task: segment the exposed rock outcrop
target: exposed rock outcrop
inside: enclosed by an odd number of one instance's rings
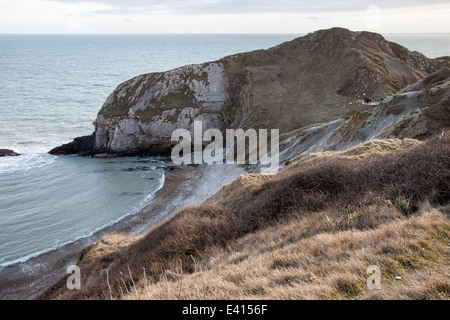
[[[54,155],[73,154],[91,154],[93,150],[94,146],[94,141],[95,137],[93,133],[92,135],[81,137],[75,138],[74,141],[52,149],[49,153]]]
[[[202,121],[205,128],[224,128],[224,111],[228,97],[227,93],[228,81],[224,63],[215,62],[202,65],[194,65],[180,68],[164,73],[148,74],[137,77],[119,86],[109,97],[100,111],[96,120],[95,143],[95,152],[119,153],[124,152],[134,153],[139,151],[143,152],[153,148],[158,148],[162,151],[171,148],[170,138],[173,131],[179,128],[183,128],[193,130],[193,121]]]
[[[400,93],[404,93],[418,91],[425,89],[428,89],[438,84],[444,83],[446,81],[450,78],[450,69],[446,68],[445,68],[430,75],[414,84],[407,87],[398,92]]]
[[[14,150],[4,149],[0,149],[0,157],[9,156],[19,156],[20,154],[13,151]]]
[[[94,145],[90,153],[131,154],[156,151],[169,151],[173,145],[170,139],[173,130],[181,128],[193,131],[193,121],[203,120],[203,130],[214,128],[223,130],[229,128],[279,129],[282,134],[305,127],[334,121],[332,127],[360,112],[365,112],[368,107],[359,102],[364,96],[378,100],[387,97],[441,69],[450,67],[450,57],[431,59],[384,39],[381,35],[367,32],[353,32],[339,27],[327,30],[322,30],[266,50],[261,50],[229,56],[214,62],[183,67],[166,72],[141,75],[123,83],[110,95],[101,109],[95,122]],[[79,153],[76,146],[61,149],[67,153]]]
[[[410,138],[423,140],[437,134],[450,127],[450,76],[444,81],[437,81],[431,87],[423,85],[423,80],[411,87],[418,88],[422,86],[423,90],[397,94],[385,100],[376,107],[354,115],[348,120],[340,119],[324,124],[300,130],[293,133],[281,143],[280,149],[284,150],[280,153],[280,161],[284,163],[293,161],[301,157],[314,152],[343,150],[372,139]]]

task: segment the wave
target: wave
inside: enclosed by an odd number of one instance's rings
[[[21,172],[25,172],[30,170],[39,168],[50,165],[54,162],[58,157],[47,154],[24,153],[17,157],[4,157],[0,158],[0,174],[7,174]]]

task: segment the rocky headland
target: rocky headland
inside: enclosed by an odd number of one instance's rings
[[[90,136],[78,138],[71,143],[54,149],[50,153],[57,154],[114,155],[134,155],[138,154],[159,155],[169,154],[174,144],[170,139],[172,132],[181,128],[193,131],[193,121],[202,121],[204,131],[208,129],[279,129],[284,139],[298,136],[298,130],[310,133],[312,125],[327,133],[339,129],[341,136],[344,129],[353,129],[352,124],[371,114],[381,122],[384,117],[392,119],[392,115],[378,110],[395,109],[402,99],[416,99],[410,96],[391,97],[405,88],[428,90],[426,86],[415,83],[436,84],[432,81],[424,80],[435,72],[441,72],[431,78],[443,81],[447,74],[441,70],[450,67],[450,57],[430,59],[418,52],[413,52],[395,43],[385,40],[381,35],[368,32],[355,32],[339,28],[334,28],[315,32],[266,50],[261,50],[229,56],[217,61],[196,65],[191,65],[164,72],[141,75],[119,85],[106,101],[96,117],[94,133]],[[372,110],[362,102],[365,96],[382,103],[377,110]],[[437,130],[423,128],[416,136],[428,137]],[[420,101],[424,108],[433,97],[420,95]],[[391,130],[386,136],[401,137],[401,132]],[[364,137],[358,137],[358,142],[364,141]],[[420,111],[412,116],[418,118]]]
[[[390,299],[449,299],[447,250],[450,239],[450,142],[450,57],[432,59],[386,40],[379,34],[335,28],[315,32],[272,48],[229,56],[217,61],[183,67],[165,72],[141,75],[119,85],[106,101],[96,117],[94,133],[52,150],[52,154],[77,154],[101,157],[128,155],[168,155],[174,145],[170,138],[173,130],[182,128],[193,132],[193,121],[203,121],[203,129],[279,129],[281,170],[277,175],[242,174],[243,167],[236,166],[223,173],[223,166],[202,166],[171,171],[166,182],[151,205],[136,216],[145,228],[138,235],[125,232],[94,239],[79,259],[73,254],[65,260],[75,261],[82,270],[85,287],[77,291],[68,291],[61,264],[48,271],[54,274],[37,293],[41,299]],[[375,292],[366,288],[368,265],[379,265],[383,273],[383,290]],[[242,175],[221,188],[222,179]],[[9,291],[15,291],[13,282],[8,281]],[[369,97],[374,103],[363,103]]]

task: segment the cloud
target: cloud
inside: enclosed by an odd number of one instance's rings
[[[0,33],[99,33],[103,34],[120,33],[129,34],[134,33],[294,33],[299,34],[339,26],[354,30],[371,30],[382,33],[421,33],[450,32],[448,21],[450,10],[449,0],[443,1],[434,0],[426,1],[400,1],[327,0],[306,2],[302,0],[223,0],[219,1],[215,0],[111,0],[0,0]],[[81,28],[73,30],[67,27],[78,21]]]
[[[427,1],[419,0],[402,0],[398,1],[386,0],[371,1],[357,0],[344,0],[338,1],[332,0],[318,1],[312,2],[309,0],[280,0],[276,1],[272,0],[149,0],[97,0],[93,1],[67,0],[50,0],[55,2],[75,4],[83,2],[93,2],[108,5],[110,9],[94,12],[98,14],[156,14],[160,13],[169,14],[237,14],[260,13],[317,13],[338,12],[359,11],[364,10],[370,6],[377,6],[383,9],[403,8],[429,6],[435,4],[448,4],[448,0],[431,0]]]

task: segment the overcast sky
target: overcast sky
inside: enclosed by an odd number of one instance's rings
[[[328,0],[166,0],[99,0],[95,1],[59,0],[0,0],[0,33],[159,33],[306,33],[317,30],[337,26],[344,27],[354,30],[366,30],[383,33],[450,33],[450,0],[381,0],[377,1],[347,0],[334,1]]]

